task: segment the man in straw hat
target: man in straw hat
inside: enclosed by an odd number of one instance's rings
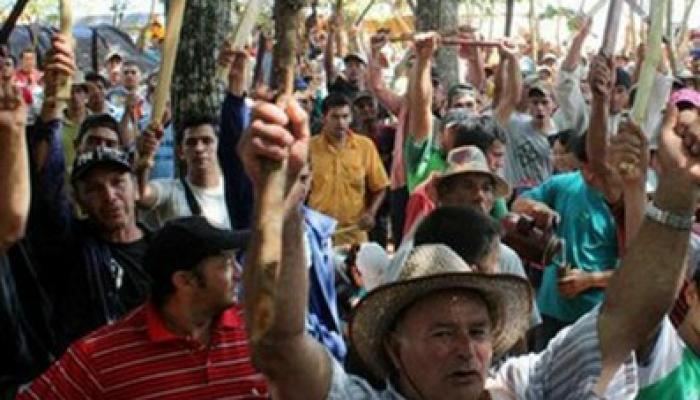
[[[489,398],[552,399],[629,398],[635,395],[640,381],[633,351],[645,344],[671,306],[684,265],[700,177],[700,151],[693,151],[693,145],[700,144],[700,133],[677,130],[673,111],[665,124],[660,156],[663,172],[656,198],[614,279],[610,283],[605,302],[557,336],[543,353],[510,359],[488,380],[490,361],[516,340],[526,327],[531,295],[527,282],[517,277],[476,273],[457,256],[442,246],[417,247],[405,263],[396,281],[376,288],[359,304],[350,329],[352,343],[369,369],[388,383],[386,389],[379,392],[362,379],[351,375],[304,331],[308,273],[303,262],[301,216],[299,209],[302,197],[293,192],[288,194],[283,237],[283,258],[273,305],[275,312],[269,330],[253,343],[253,362],[267,376],[273,393],[284,399],[478,399]],[[309,130],[306,116],[295,102],[285,111],[271,104],[256,104],[253,124],[241,144],[241,155],[257,191],[261,185],[261,159],[290,161],[289,179],[295,180],[308,151]],[[258,275],[265,272],[248,266],[244,275],[246,312],[249,317],[255,312]],[[260,242],[252,241],[251,254],[260,252]]]

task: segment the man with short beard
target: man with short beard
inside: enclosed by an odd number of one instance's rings
[[[55,308],[54,318],[60,350],[79,337],[100,326],[114,321],[142,302],[147,297],[150,278],[142,266],[142,260],[149,243],[149,233],[136,224],[135,203],[138,194],[128,155],[116,149],[92,146],[88,139],[97,131],[111,134],[110,139],[118,143],[117,133],[98,125],[85,131],[86,143],[90,149],[77,157],[71,175],[71,181],[77,201],[87,216],[84,221],[73,218],[73,209],[64,188],[64,164],[61,136],[61,110],[54,99],[60,75],[71,75],[75,69],[72,51],[60,34],[54,41],[55,55],[47,61],[58,66],[48,71],[45,77],[47,96],[42,108],[42,113],[29,137],[33,157],[32,218],[28,231],[30,242],[38,248],[37,259],[46,275],[47,290]]]

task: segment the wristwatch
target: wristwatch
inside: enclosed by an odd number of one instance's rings
[[[691,230],[694,220],[694,215],[686,215],[676,214],[666,210],[661,209],[651,202],[646,206],[645,216],[656,222],[669,227],[680,230]]]

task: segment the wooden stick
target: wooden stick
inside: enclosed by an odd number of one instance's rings
[[[73,19],[73,12],[71,0],[60,0],[60,33],[68,38],[71,47],[74,47],[74,41],[72,37]],[[66,76],[60,75],[56,95],[57,100],[62,101],[68,101],[71,96],[72,76]]]
[[[251,343],[257,343],[264,337],[271,327],[275,318],[276,289],[282,258],[282,241],[287,168],[286,160],[280,163],[267,160],[262,166],[262,179],[256,203],[253,224],[254,245],[260,246],[257,252],[253,251],[252,267],[259,269],[261,273],[256,273],[257,296],[252,299],[253,315],[249,316],[251,320]],[[303,0],[276,0],[274,7],[275,30],[276,40],[273,52],[273,69],[279,95],[277,105],[285,110],[293,92],[295,65],[295,56],[298,44],[298,30],[301,25]]]
[[[169,97],[173,71],[176,59],[179,41],[180,33],[186,5],[186,0],[171,0],[167,18],[166,35],[164,40],[162,57],[160,70],[158,74],[158,83],[154,93],[153,107],[150,122],[151,126],[156,126],[160,125],[166,109],[167,101]],[[151,157],[150,159],[139,160],[139,163],[146,163],[150,166],[154,165],[154,161]]]
[[[173,72],[178,48],[180,33],[186,5],[186,0],[172,0],[168,14],[167,24],[160,70],[158,76],[158,84],[154,92],[153,110],[150,121],[160,123],[164,113],[169,95]]]
[[[233,50],[239,50],[243,49],[253,30],[262,6],[262,1],[249,1],[243,15],[239,21],[235,30],[227,40],[231,43]],[[228,82],[229,66],[217,65],[216,76],[219,81],[227,83]]]
[[[662,42],[664,22],[664,13],[666,10],[666,0],[655,0],[650,3],[650,15],[651,23],[649,31],[649,36],[648,49],[644,61],[642,65],[633,107],[631,114],[632,120],[640,126],[645,122],[648,103],[650,98],[658,65],[662,58]],[[647,135],[651,132],[645,132]]]
[[[499,46],[499,42],[495,41],[483,41],[473,40],[456,37],[443,37],[440,42],[440,44],[450,46],[452,45],[457,46],[467,46],[490,47],[495,47]],[[390,37],[389,40],[391,42],[405,42],[414,41],[415,34],[409,33]]]
[[[365,8],[360,14],[353,25],[357,26],[363,21],[367,14],[373,6],[375,4],[376,0],[370,0],[370,1]]]
[[[603,42],[599,53],[608,58],[612,58],[615,53],[618,31],[618,29],[622,14],[622,6],[623,0],[611,0],[607,18],[607,21],[603,38]]]

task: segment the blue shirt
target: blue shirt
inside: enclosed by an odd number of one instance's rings
[[[566,258],[573,268],[578,268],[588,272],[598,272],[613,269],[618,265],[618,249],[615,219],[602,193],[586,184],[580,172],[573,172],[552,177],[539,186],[524,193],[523,197],[544,203],[559,213],[562,221],[557,228],[557,235],[566,240]],[[566,299],[560,295],[557,284],[558,278],[557,267],[550,266],[545,269],[541,287],[538,292],[537,300],[541,313],[566,322],[573,322],[589,311],[603,300],[603,289],[590,289],[571,299]]]

